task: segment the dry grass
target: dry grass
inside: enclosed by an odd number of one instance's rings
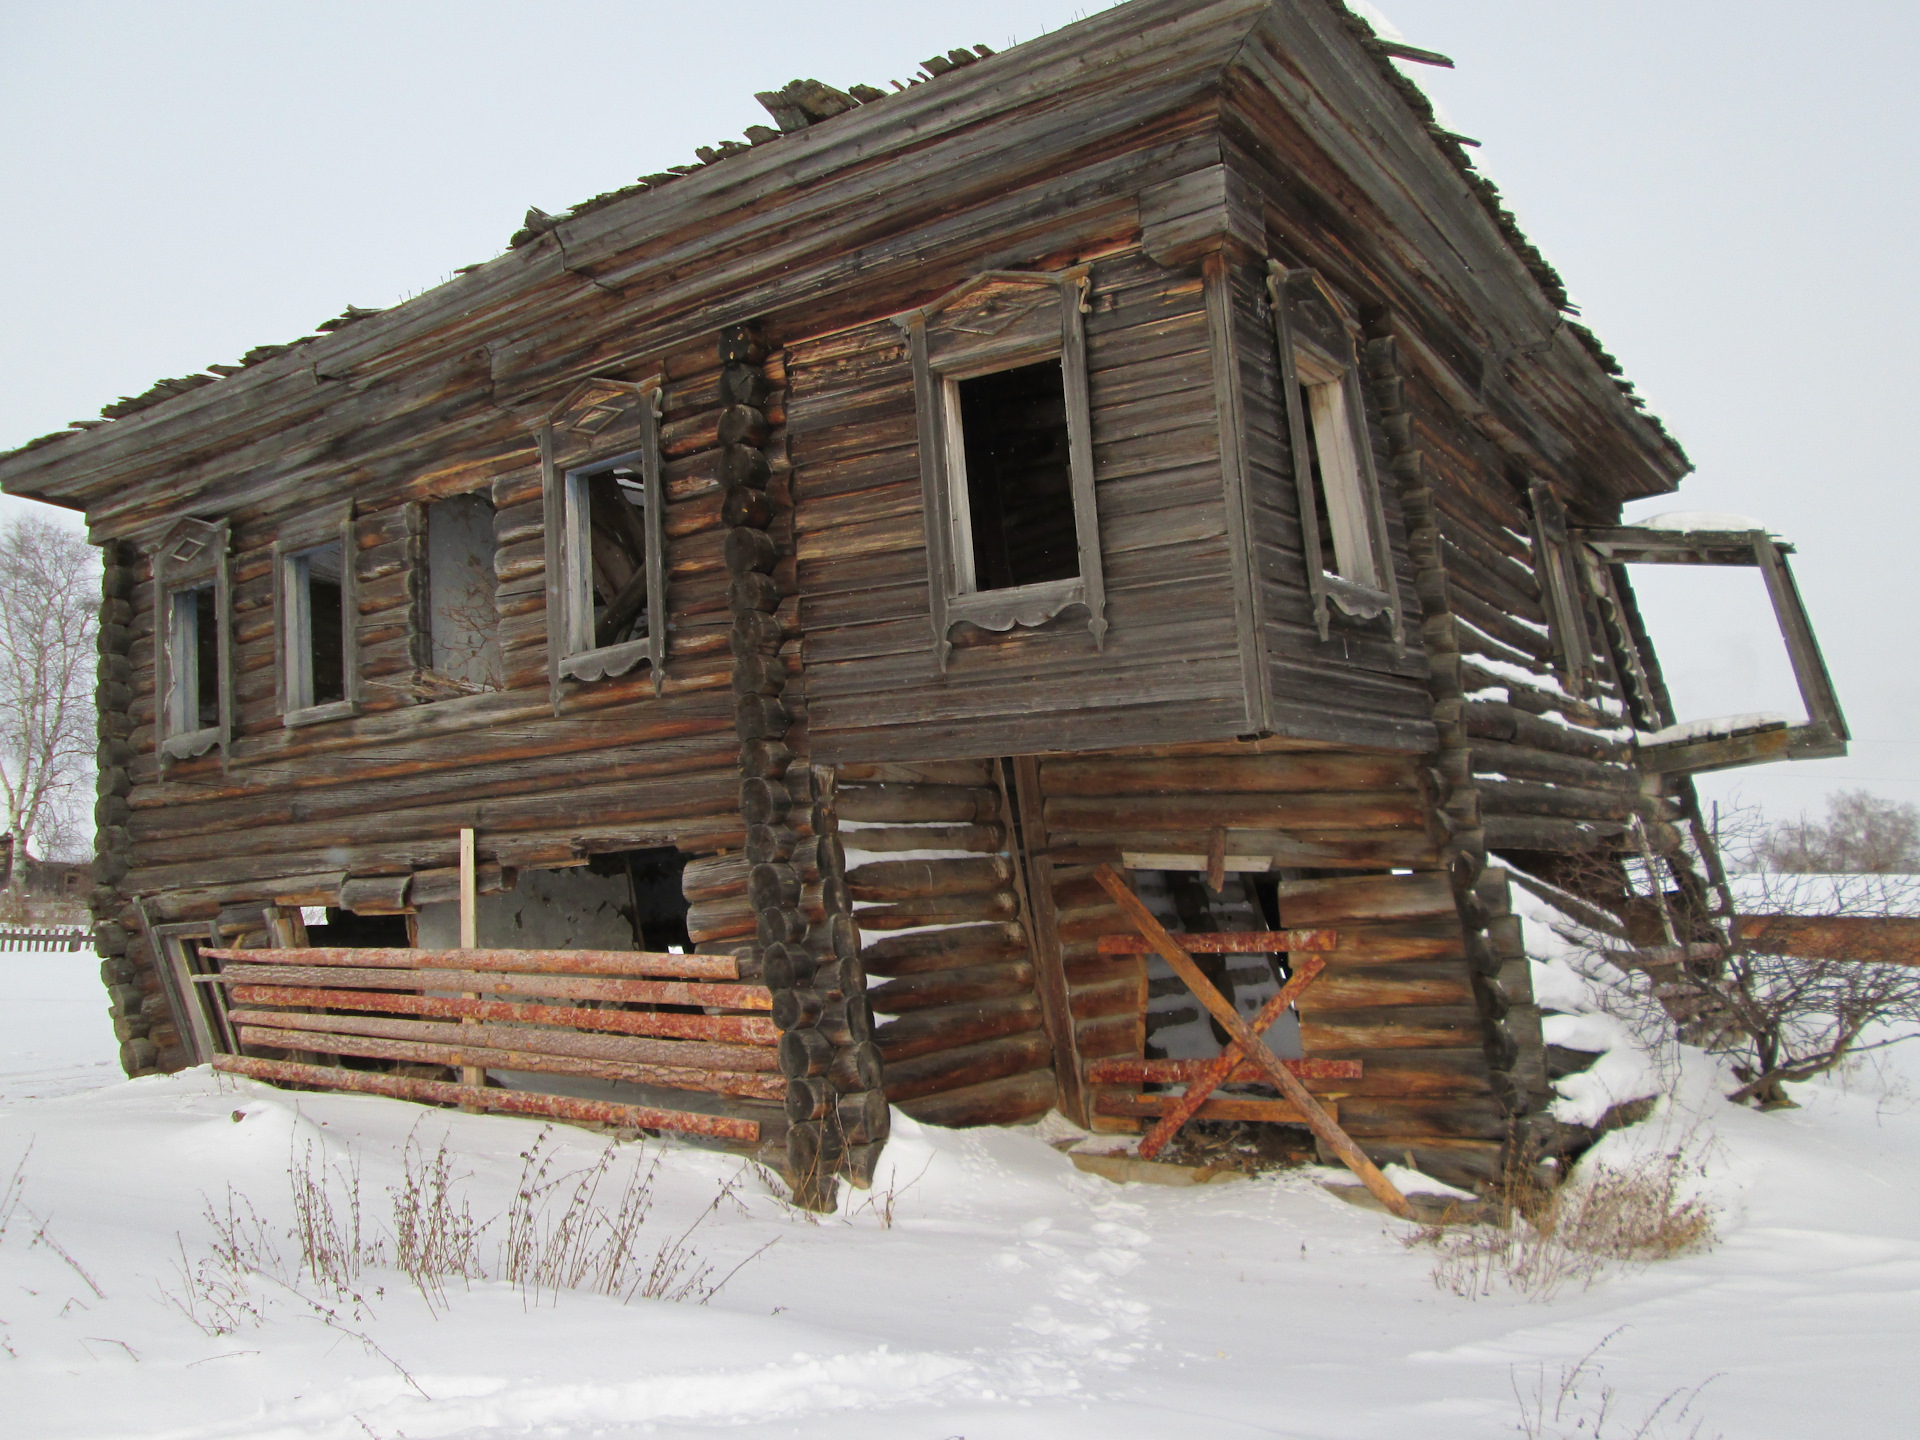
[[[1681,1387],[1669,1392],[1636,1421],[1625,1418],[1621,1394],[1604,1380],[1604,1368],[1597,1356],[1622,1330],[1614,1330],[1575,1363],[1560,1365],[1557,1376],[1550,1378],[1543,1362],[1524,1383],[1518,1366],[1512,1372],[1512,1384],[1519,1411],[1516,1429],[1529,1440],[1703,1440],[1704,1417],[1692,1413],[1711,1377],[1690,1388]]]
[[[1697,1168],[1679,1150],[1619,1168],[1599,1165],[1590,1175],[1557,1188],[1520,1187],[1508,1225],[1464,1228],[1429,1227],[1417,1233],[1409,1243],[1431,1245],[1440,1252],[1433,1271],[1436,1286],[1466,1298],[1480,1298],[1506,1286],[1540,1302],[1548,1300],[1570,1283],[1585,1289],[1610,1267],[1646,1263],[1705,1250],[1715,1237],[1717,1213],[1707,1201],[1686,1193]]]
[[[393,1269],[408,1280],[435,1314],[445,1312],[448,1282],[505,1281],[531,1306],[571,1289],[626,1301],[636,1298],[707,1303],[766,1245],[719,1278],[690,1242],[697,1229],[729,1199],[738,1206],[739,1175],[722,1185],[712,1202],[683,1229],[650,1250],[639,1243],[663,1157],[633,1153],[629,1164],[612,1144],[591,1165],[561,1171],[550,1126],[523,1152],[520,1178],[505,1213],[477,1220],[463,1190],[469,1179],[444,1141],[430,1154],[411,1135],[403,1152],[403,1182],[387,1190],[388,1222],[379,1235],[365,1207],[359,1164],[354,1158],[328,1165],[309,1144],[288,1162],[293,1224],[283,1232],[288,1249],[246,1196],[229,1187],[222,1209],[208,1201],[203,1211],[212,1239],[196,1259],[181,1240],[176,1288],[161,1292],[191,1323],[212,1336],[262,1324],[269,1308],[261,1296],[283,1291],[314,1315],[388,1359],[356,1325],[370,1317],[385,1288],[369,1283],[370,1274]],[[491,1233],[501,1237],[490,1253],[486,1241]]]

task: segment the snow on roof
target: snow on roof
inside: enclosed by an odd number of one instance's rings
[[[1677,532],[1700,531],[1730,531],[1735,532],[1764,531],[1768,529],[1759,519],[1735,513],[1707,511],[1670,511],[1636,522],[1639,528]]]

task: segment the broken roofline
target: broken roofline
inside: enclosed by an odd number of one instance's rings
[[[1569,331],[1619,402],[1606,419],[1637,437],[1649,471],[1631,491],[1645,495],[1670,490],[1691,465],[1657,420],[1643,412],[1615,362],[1586,328],[1558,315],[1567,303],[1559,278],[1519,230],[1491,183],[1475,173],[1458,139],[1435,125],[1427,98],[1391,62],[1396,50],[1335,0],[1215,0],[1137,0],[1004,52],[985,68],[948,62],[942,88],[923,85],[866,99],[805,80],[768,94],[793,112],[775,118],[809,120],[803,134],[829,122],[816,117],[844,96],[853,108],[829,117],[834,133],[796,156],[787,146],[731,146],[700,167],[675,167],[695,183],[655,199],[659,185],[636,185],[585,201],[561,218],[534,214],[506,255],[461,270],[456,279],[384,312],[350,307],[311,337],[249,351],[242,365],[160,382],[144,396],[106,406],[107,421],[83,421],[0,456],[0,488],[78,509],[128,478],[122,467],[137,454],[161,463],[166,448],[242,420],[257,408],[251,396],[296,377],[374,383],[394,366],[381,363],[437,330],[453,331],[447,343],[408,356],[409,365],[431,364],[430,353],[475,344],[476,328],[540,284],[694,223],[699,212],[732,209],[743,186],[774,179],[785,190],[818,183],[846,165],[872,163],[887,153],[872,142],[894,139],[893,156],[995,120],[1043,95],[1087,88],[1084,77],[1099,74],[1120,90],[1120,67],[1166,50],[1189,59],[1161,109],[1175,108],[1217,83],[1237,65],[1243,43],[1278,9],[1304,13],[1319,5],[1354,39],[1471,193],[1547,319]],[[891,104],[878,121],[870,117],[882,100]],[[552,234],[553,245],[531,244]]]

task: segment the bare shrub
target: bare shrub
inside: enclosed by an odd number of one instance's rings
[[[329,1169],[323,1158],[316,1163],[313,1141],[308,1141],[298,1163],[289,1165],[295,1223],[290,1236],[299,1246],[302,1268],[322,1294],[364,1305],[359,1289],[363,1268],[385,1263],[385,1242],[364,1237],[359,1161],[352,1154]],[[339,1185],[338,1205],[332,1188]]]
[[[467,1200],[453,1196],[456,1179],[445,1136],[430,1158],[418,1144],[417,1133],[410,1133],[403,1152],[403,1185],[388,1192],[392,1208],[395,1260],[432,1310],[444,1309],[446,1299],[445,1284],[450,1278],[465,1282],[486,1277],[478,1247],[491,1222],[475,1222]]]
[[[1561,1365],[1551,1380],[1543,1362],[1523,1387],[1519,1366],[1512,1369],[1511,1382],[1519,1410],[1516,1428],[1529,1440],[1690,1440],[1702,1440],[1703,1419],[1692,1412],[1711,1377],[1690,1389],[1681,1386],[1669,1392],[1635,1423],[1621,1415],[1621,1397],[1616,1388],[1604,1381],[1604,1367],[1597,1359],[1600,1351],[1623,1331],[1615,1329],[1576,1362]]]
[[[1715,1237],[1717,1214],[1706,1200],[1685,1193],[1697,1168],[1679,1149],[1619,1167],[1595,1165],[1590,1173],[1555,1189],[1518,1183],[1513,1188],[1514,1205],[1506,1225],[1448,1229],[1436,1226],[1417,1231],[1408,1244],[1429,1244],[1439,1251],[1432,1275],[1437,1286],[1465,1298],[1484,1298],[1503,1285],[1537,1301],[1546,1302],[1570,1283],[1586,1289],[1611,1266],[1642,1264],[1704,1250]]]
[[[531,1305],[569,1289],[627,1301],[637,1298],[706,1303],[767,1246],[763,1246],[719,1278],[690,1242],[695,1232],[725,1202],[738,1203],[739,1174],[721,1185],[714,1199],[681,1231],[648,1252],[639,1243],[663,1157],[635,1154],[623,1171],[618,1147],[610,1144],[590,1166],[556,1172],[558,1151],[547,1126],[522,1155],[522,1172],[506,1213],[478,1221],[461,1189],[466,1180],[444,1138],[430,1155],[411,1134],[402,1152],[403,1182],[388,1189],[391,1238],[370,1235],[357,1157],[327,1165],[310,1142],[288,1162],[293,1223],[285,1232],[293,1262],[284,1259],[272,1230],[247,1198],[229,1187],[222,1208],[207,1200],[203,1213],[212,1237],[205,1253],[194,1259],[181,1242],[177,1289],[162,1289],[162,1296],[205,1334],[221,1334],[261,1322],[265,1312],[256,1281],[284,1291],[312,1314],[389,1359],[363,1334],[346,1326],[372,1315],[372,1301],[384,1298],[384,1288],[367,1284],[366,1272],[392,1266],[405,1275],[435,1314],[445,1311],[447,1281],[505,1280]],[[497,1226],[502,1238],[489,1264],[482,1241]]]
[[[1775,871],[1792,873],[1859,874],[1920,872],[1920,805],[1877,797],[1864,790],[1839,791],[1827,798],[1827,816],[1825,822],[1811,822],[1805,817],[1767,827],[1754,847],[1753,861]]]

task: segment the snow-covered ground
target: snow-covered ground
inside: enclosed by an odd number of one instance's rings
[[[816,1223],[789,1213],[735,1158],[676,1147],[661,1167],[642,1240],[649,1250],[684,1230],[734,1180],[743,1204],[722,1203],[688,1241],[720,1273],[748,1261],[708,1305],[564,1293],[532,1305],[502,1282],[455,1286],[437,1315],[396,1271],[367,1271],[366,1309],[328,1299],[332,1320],[290,1290],[259,1280],[244,1299],[264,1316],[230,1334],[204,1334],[168,1299],[185,1294],[176,1263],[208,1254],[205,1202],[245,1196],[292,1256],[289,1163],[306,1152],[358,1166],[368,1235],[382,1231],[408,1136],[457,1152],[476,1219],[504,1210],[537,1125],[360,1097],[298,1095],[196,1073],[120,1082],[100,994],[85,957],[0,956],[9,1001],[0,1008],[0,1185],[24,1155],[19,1206],[0,1241],[0,1432],[19,1437],[341,1437],[737,1435],[952,1440],[1262,1435],[1473,1440],[1515,1432],[1543,1383],[1552,1411],[1562,1370],[1606,1342],[1574,1395],[1533,1434],[1628,1437],[1664,1397],[1705,1384],[1682,1421],[1675,1400],[1647,1434],[1741,1437],[1896,1436],[1914,1431],[1913,1353],[1920,1335],[1920,1087],[1890,1068],[1798,1090],[1804,1109],[1764,1115],[1713,1104],[1710,1066],[1686,1066],[1686,1102],[1605,1143],[1617,1150],[1693,1133],[1709,1191],[1723,1208],[1720,1240],[1708,1253],[1610,1274],[1541,1303],[1507,1291],[1467,1300],[1434,1285],[1434,1251],[1402,1244],[1407,1227],[1335,1200],[1302,1174],[1186,1189],[1114,1184],[1081,1173],[1030,1132],[931,1132],[899,1119],[877,1197],[892,1189],[892,1225],[865,1195]],[[555,1132],[565,1164],[590,1164],[603,1142],[580,1131]]]

